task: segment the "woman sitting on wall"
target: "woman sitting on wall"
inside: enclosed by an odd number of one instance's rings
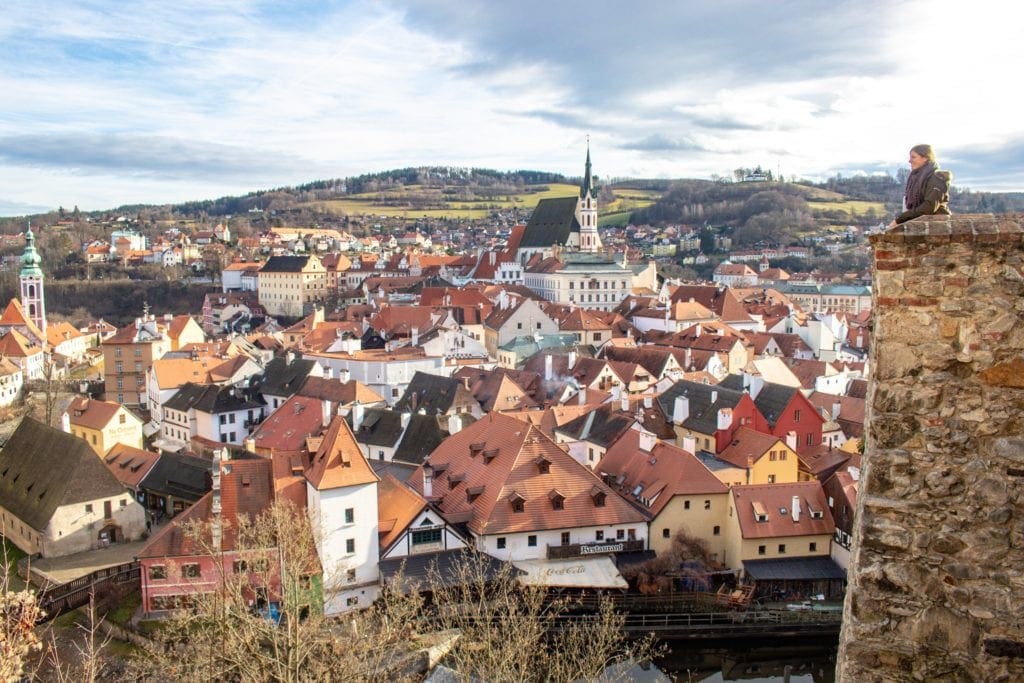
[[[923,215],[951,215],[948,207],[950,186],[952,181],[952,172],[944,170],[940,170],[936,161],[934,151],[930,145],[922,144],[910,148],[909,162],[912,170],[907,180],[904,198],[904,211],[889,224],[890,228]]]

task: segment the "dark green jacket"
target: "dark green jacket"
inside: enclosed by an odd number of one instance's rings
[[[923,215],[950,215],[951,213],[948,207],[950,186],[952,181],[952,172],[945,170],[937,170],[925,180],[923,191],[924,198],[922,202],[915,207],[911,207],[896,217],[895,222],[900,224]]]

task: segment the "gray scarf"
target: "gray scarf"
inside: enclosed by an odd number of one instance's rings
[[[927,180],[939,168],[935,162],[929,161],[924,165],[917,169],[912,171],[907,180],[905,191],[905,210],[912,210],[924,202],[924,186]]]

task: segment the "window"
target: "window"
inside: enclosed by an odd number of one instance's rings
[[[711,508],[711,503],[710,499],[706,499],[704,502],[704,509],[706,510],[710,510]]]
[[[595,540],[598,541],[603,541],[604,539],[604,531],[602,530],[596,530],[595,533]]]
[[[794,419],[793,417],[794,422],[800,422],[801,418],[801,411],[802,410],[798,409],[794,411]]]
[[[440,543],[442,536],[442,529],[438,528],[432,529],[417,530],[412,532],[412,542],[413,546],[420,545]]]
[[[119,502],[119,507],[124,509],[127,505],[127,499],[121,499]]]
[[[713,527],[713,535],[717,536],[721,534],[721,527],[717,525],[716,525],[714,526]]]
[[[684,510],[689,510],[690,508],[690,502],[689,500],[685,500],[684,503]]]
[[[809,545],[809,549],[808,547],[809,552],[816,552],[817,550],[817,543],[815,542],[810,542]]]
[[[346,600],[346,606],[353,607],[358,606],[359,602],[358,597],[348,597]]]
[[[781,450],[780,452],[779,450],[779,460],[784,462],[787,458],[787,454],[785,450]]]
[[[522,323],[520,322],[517,323],[517,328],[518,330],[522,330]]]
[[[182,565],[182,578],[200,578],[201,574],[200,565],[197,563],[188,563]]]
[[[619,540],[624,540],[625,538],[625,530],[621,529],[617,529],[616,532],[616,539]]]
[[[563,546],[569,545],[571,541],[570,532],[566,531],[561,533],[560,541]]]
[[[394,398],[398,398],[399,396],[399,390],[397,387],[392,389],[392,397]]]
[[[772,461],[776,461],[777,459],[777,454],[774,450],[770,452],[770,455],[769,460]]]
[[[92,444],[95,445],[97,444],[97,437],[94,433],[91,437]]]
[[[126,415],[122,412],[119,416],[119,424],[125,424],[126,422]]]
[[[86,504],[85,507],[85,513],[88,514],[93,512],[93,505],[91,504]]]
[[[227,416],[223,414],[222,413],[219,417],[219,424],[224,426],[227,422]]]
[[[662,533],[663,538],[670,538],[671,534],[671,532],[669,528],[663,528]]]
[[[344,512],[345,522],[347,524],[354,524],[354,508],[346,508]]]
[[[249,569],[245,560],[235,560],[233,563],[233,573],[237,574],[246,572]]]
[[[627,531],[627,536],[629,540],[636,540],[636,530],[633,528],[629,528]]]
[[[520,513],[524,512],[524,501],[518,498],[512,502],[512,509],[514,513]]]
[[[784,544],[779,544],[778,547],[778,553],[781,554],[785,554],[786,550],[786,545]]]
[[[346,569],[346,583],[356,583],[356,569]]]
[[[151,580],[162,580],[167,578],[166,565],[151,565],[148,570],[148,578]]]
[[[535,535],[529,535],[527,541],[528,539],[528,547],[536,547],[537,543],[537,536]]]
[[[776,478],[774,474],[770,474],[769,476],[768,474],[768,482],[766,483],[773,484],[775,483]]]
[[[506,549],[507,545],[507,541],[506,537],[498,537],[496,540],[496,546],[498,550]]]
[[[809,432],[806,436],[806,445],[810,446],[813,445],[813,434]]]
[[[764,545],[759,545],[758,548],[758,555],[765,555],[766,553],[766,546]]]
[[[347,554],[355,554],[355,540],[350,538],[351,539],[346,539],[345,545]]]

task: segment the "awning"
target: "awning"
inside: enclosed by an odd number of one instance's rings
[[[154,421],[150,421],[143,425],[143,435],[147,438],[159,432],[161,428],[159,424]]]
[[[744,569],[748,577],[754,580],[826,580],[831,579],[840,580],[846,578],[846,572],[829,556],[818,556],[814,557],[785,558],[742,561]]]
[[[574,558],[570,559],[530,560],[513,561],[514,565],[526,574],[518,578],[523,585],[536,586],[586,588],[606,588],[625,589],[629,586],[617,569],[611,557],[607,556]]]

